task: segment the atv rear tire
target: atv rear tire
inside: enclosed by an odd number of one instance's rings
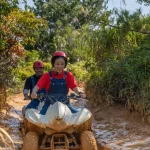
[[[22,150],[38,150],[38,149],[39,145],[38,147],[39,138],[38,134],[34,132],[29,132],[25,135],[24,139],[23,148]]]
[[[97,150],[97,144],[94,136],[92,132],[90,131],[83,131],[80,136],[81,148],[81,150]]]

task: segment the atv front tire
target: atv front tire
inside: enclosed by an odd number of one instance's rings
[[[22,150],[38,150],[38,149],[39,145],[38,147],[39,138],[38,134],[34,132],[29,132],[25,135],[24,139],[23,148]]]
[[[97,150],[97,144],[94,136],[92,132],[90,131],[83,131],[80,136],[81,148],[81,150]]]

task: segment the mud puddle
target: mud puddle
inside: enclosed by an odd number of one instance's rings
[[[106,106],[106,104],[102,104],[101,107],[91,109],[94,115],[95,120],[93,124],[93,131],[97,140],[97,141],[101,146],[107,148],[105,149],[118,150],[150,150],[150,125],[147,124],[143,121],[141,116],[136,112],[130,112],[124,108],[123,107],[122,105],[115,105],[111,107]]]

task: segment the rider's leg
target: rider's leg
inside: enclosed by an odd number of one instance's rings
[[[77,109],[73,107],[69,104],[67,105],[71,112],[73,113],[77,113],[79,111]]]
[[[46,101],[43,107],[42,106],[42,111],[41,109],[40,114],[45,115],[47,111],[47,110],[51,103],[49,102],[51,101]]]
[[[34,99],[32,100],[31,101],[27,106],[26,109],[32,109],[30,108],[34,109],[38,109],[37,108],[40,102],[39,100]]]

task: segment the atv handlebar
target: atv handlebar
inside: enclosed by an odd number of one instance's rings
[[[58,95],[54,95],[42,94],[43,93],[37,95],[37,96],[40,101],[51,101],[49,102],[53,103],[57,101],[67,102],[69,99],[73,99],[78,100],[81,98],[80,96],[74,93],[69,94],[71,95],[66,96],[57,94]],[[57,100],[60,99],[62,100]]]

